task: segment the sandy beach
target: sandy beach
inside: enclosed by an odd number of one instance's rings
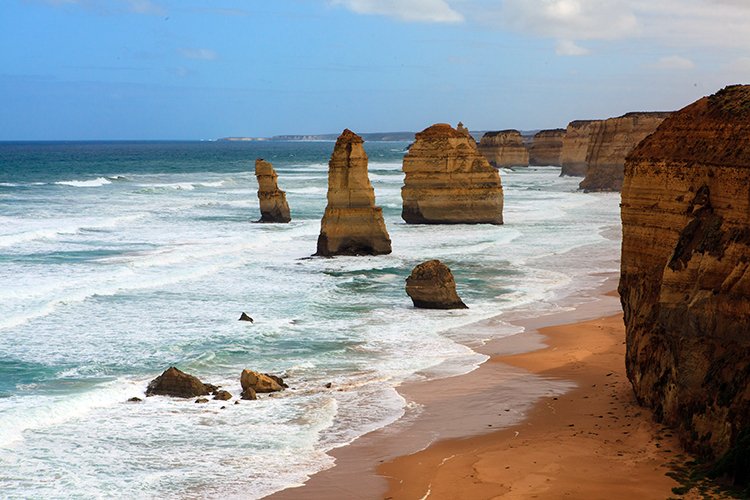
[[[490,360],[468,375],[403,385],[400,390],[414,411],[395,424],[362,437],[351,445],[334,451],[338,465],[311,478],[303,488],[286,490],[271,498],[380,498],[403,499],[548,498],[667,499],[677,483],[665,475],[670,461],[681,458],[677,439],[652,420],[649,412],[637,406],[624,370],[624,328],[614,287],[614,280],[610,279],[593,302],[582,304],[572,311],[518,322],[527,329],[524,333],[489,343],[480,350],[491,355]],[[476,326],[491,328],[491,322]]]

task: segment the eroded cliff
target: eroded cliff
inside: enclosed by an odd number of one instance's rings
[[[700,100],[669,117],[630,154],[625,165],[622,198],[623,243],[620,291],[627,332],[627,370],[639,402],[652,408],[658,418],[676,428],[688,448],[709,458],[726,457],[720,462],[730,476],[749,479],[748,446],[750,424],[750,86],[733,86]],[[735,458],[744,456],[744,465]]]
[[[655,131],[661,123],[669,114],[665,112],[632,112],[616,118],[609,118],[596,127],[589,143],[586,159],[587,167],[585,177],[578,187],[587,192],[596,191],[621,191],[623,179],[623,168],[626,156],[646,137]]]
[[[327,197],[328,203],[321,224],[321,231],[318,239],[316,255],[322,256],[345,255],[375,255],[391,253],[391,242],[384,221],[381,208],[375,205],[374,191],[368,176],[368,158],[363,146],[363,139],[346,128],[339,137],[335,145],[329,164],[328,189]]]
[[[503,192],[499,174],[479,152],[473,138],[447,124],[436,124],[415,135],[416,139],[403,160],[405,178],[402,194],[403,203],[402,218],[408,223],[441,224],[479,223],[502,224]]]
[[[522,134],[517,130],[505,130],[485,133],[479,143],[479,151],[489,162],[493,166],[497,168],[519,166],[524,167],[529,165],[529,155],[528,150],[524,143]]]
[[[530,146],[528,150],[529,157],[528,161],[530,165],[549,166],[560,166],[563,141],[566,129],[551,129],[549,130],[542,130],[534,135]]]
[[[586,157],[591,140],[602,120],[577,120],[569,123],[562,141],[561,162],[561,176],[572,176],[585,177],[587,168]]]
[[[285,192],[279,189],[277,183],[278,177],[271,163],[261,159],[257,159],[255,163],[255,173],[258,183],[258,190],[257,194],[259,199],[261,217],[258,222],[275,223],[287,223],[291,221],[291,216]]]

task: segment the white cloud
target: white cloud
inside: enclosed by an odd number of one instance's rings
[[[35,0],[54,6],[77,5],[84,8],[93,10],[103,14],[110,14],[125,11],[138,14],[159,15],[164,15],[167,13],[166,9],[152,0]],[[36,1],[34,0],[25,0],[28,1]]]
[[[579,56],[589,54],[589,50],[576,44],[576,43],[570,40],[558,40],[555,51],[558,55],[569,56]]]
[[[669,56],[663,57],[651,66],[658,69],[673,70],[685,70],[692,69],[696,66],[693,61],[687,58],[680,56]]]
[[[201,60],[215,60],[218,58],[218,54],[214,51],[209,49],[203,48],[183,48],[178,50],[182,56],[188,59]]]
[[[150,0],[123,0],[127,4],[130,11],[136,13],[140,14],[163,15],[167,14],[164,8]]]
[[[357,14],[367,14],[382,15],[396,18],[404,21],[417,22],[448,23],[454,23],[463,21],[464,17],[450,6],[446,0],[329,0],[332,5],[341,5]]]

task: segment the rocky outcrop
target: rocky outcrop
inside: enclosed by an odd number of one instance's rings
[[[622,187],[624,162],[628,153],[647,136],[654,132],[659,125],[669,114],[664,112],[634,112],[615,118],[606,119],[595,129],[588,147],[586,160],[587,168],[584,180],[578,186],[586,192],[599,191],[620,191]]]
[[[260,373],[252,370],[244,369],[241,374],[240,380],[243,392],[251,388],[254,393],[267,393],[280,391],[288,387],[281,378],[273,375]]]
[[[375,255],[391,253],[391,242],[384,221],[381,208],[375,205],[374,191],[368,176],[368,160],[361,137],[347,129],[338,137],[329,165],[327,205],[321,224],[321,231],[318,239],[316,256],[350,255]]]
[[[272,164],[262,159],[257,159],[255,163],[255,173],[259,187],[257,192],[260,204],[261,219],[257,222],[268,223],[287,223],[291,221],[290,211],[286,198],[285,192],[279,189],[277,183],[278,176],[273,168]]]
[[[561,155],[561,176],[573,176],[584,177],[586,174],[587,164],[586,159],[589,145],[593,136],[602,122],[601,120],[577,120],[569,123],[564,134]]]
[[[627,371],[639,402],[652,408],[658,418],[676,428],[686,446],[708,458],[725,457],[720,461],[725,473],[750,480],[750,336],[750,133],[750,86],[733,86],[700,100],[667,118],[656,132],[639,144],[627,159],[622,194],[623,243],[620,291],[627,333]],[[735,459],[744,456],[744,466]]]
[[[479,152],[473,138],[447,124],[436,124],[418,133],[403,161],[405,179],[402,191],[402,217],[407,223],[422,224],[470,224],[479,223],[502,224],[503,194],[500,175]]]
[[[244,321],[252,323],[254,322],[253,318],[248,315],[244,312],[242,312],[240,317],[239,320],[240,321]]]
[[[183,372],[175,367],[170,367],[149,383],[146,392],[146,396],[159,395],[164,395],[185,398],[207,395],[215,391],[217,388],[210,384],[206,384],[202,382],[196,377]]]
[[[564,129],[551,129],[549,130],[542,130],[534,135],[528,152],[529,156],[528,161],[529,165],[550,166],[561,166],[561,159],[563,140],[566,130]]]
[[[415,266],[406,282],[406,291],[416,308],[435,309],[466,309],[467,307],[459,297],[456,291],[456,284],[453,276],[449,268],[438,260],[431,260]]]
[[[529,165],[529,153],[522,136],[518,130],[505,130],[485,133],[479,143],[479,150],[489,162],[493,166],[497,168],[506,167],[525,167]]]

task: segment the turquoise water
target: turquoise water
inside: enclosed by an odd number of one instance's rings
[[[394,390],[402,381],[466,373],[486,358],[470,349],[488,333],[458,328],[492,316],[555,310],[566,297],[597,286],[617,255],[618,195],[576,193],[577,179],[558,178],[559,168],[541,167],[501,172],[505,194],[505,226],[406,226],[400,219],[401,160],[408,143],[365,143],[378,205],[382,206],[395,251],[390,256],[313,259],[326,194],[327,164],[334,143],[119,142],[115,143],[0,143],[0,488],[7,497],[258,497],[301,482],[310,474],[333,465],[327,451],[400,418],[407,402]],[[240,370],[247,368],[283,374],[293,388],[279,396],[236,405],[213,401],[206,405],[155,396],[135,405],[125,400],[142,395],[148,381],[172,364],[238,395]],[[414,265],[435,257],[451,266],[468,311],[426,311],[413,309],[404,291],[404,280]],[[253,224],[259,217],[253,163],[258,156],[273,162],[291,206],[293,222],[286,225]],[[517,333],[518,327],[501,323],[493,337]],[[236,321],[243,310],[255,319],[254,325]]]

